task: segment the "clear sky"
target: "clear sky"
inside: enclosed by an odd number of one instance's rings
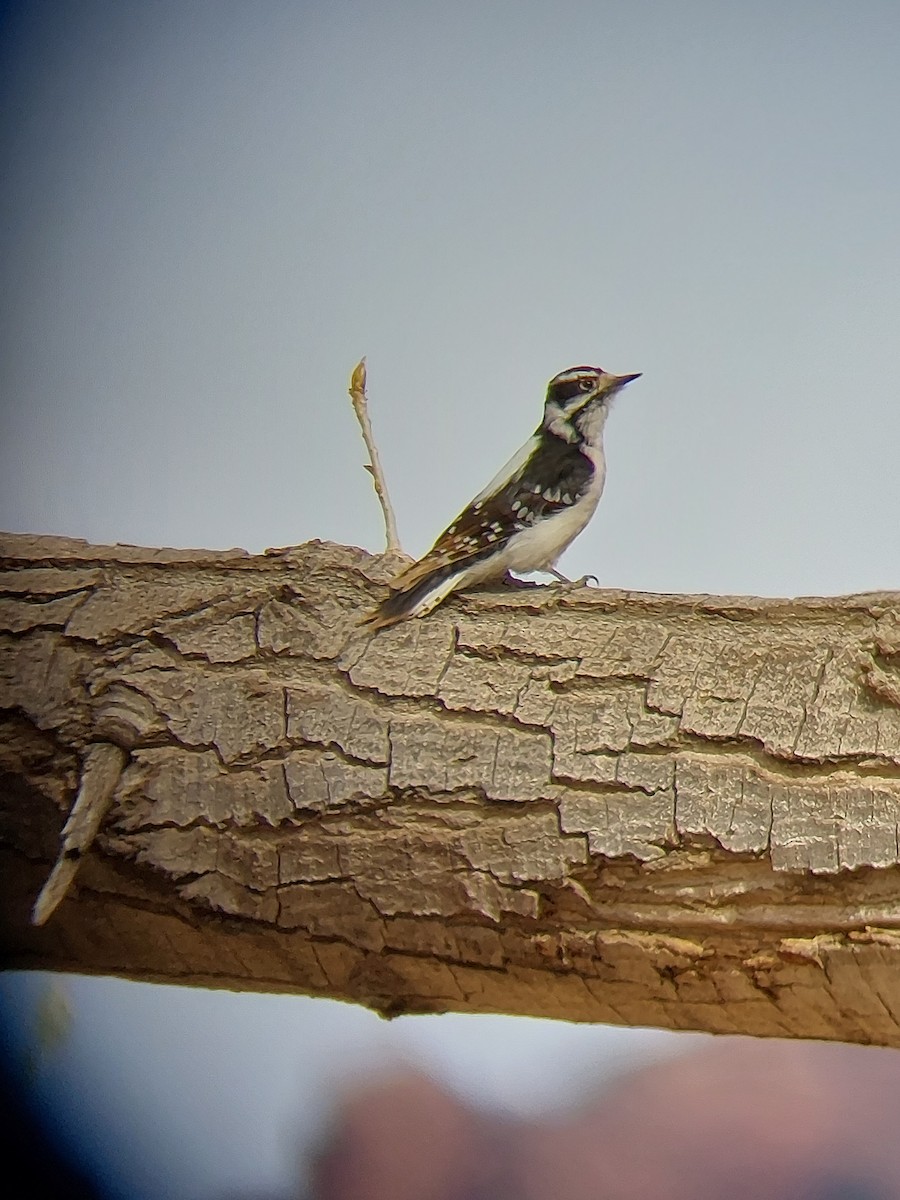
[[[0,527],[113,541],[258,549],[321,537],[379,549],[383,537],[345,387],[354,362],[368,355],[372,412],[406,548],[419,554],[536,425],[547,379],[583,361],[645,376],[621,396],[608,428],[609,485],[596,518],[561,564],[571,576],[591,572],[604,584],[664,591],[832,593],[900,586],[900,407],[896,362],[900,314],[900,12],[895,0],[760,0],[750,5],[684,0],[425,3],[255,0],[33,0],[1,7],[0,82],[2,121]],[[206,996],[85,981],[73,986],[76,1044],[102,1021],[146,1032],[146,1091],[173,1102],[164,1071],[221,1078],[247,1069],[238,1047],[262,1023],[280,1049],[317,1035],[356,1046],[339,1024],[383,1030],[369,1015],[289,1001]],[[254,1117],[238,1107],[217,1123],[228,1132],[167,1194],[206,1200],[239,1170]],[[250,1085],[283,1100],[276,1132],[283,1149],[299,1094],[300,1061],[279,1052]],[[524,1025],[482,1038],[504,1064],[534,1062],[564,1034]],[[435,1052],[458,1062],[479,1036],[449,1022],[430,1022]],[[256,1183],[276,1185],[294,1161],[287,1152],[254,1164]],[[195,1109],[220,1114],[222,1086],[190,1092]],[[585,1031],[592,1063],[602,1062],[596,1031]],[[6,984],[13,1006],[27,995]]]

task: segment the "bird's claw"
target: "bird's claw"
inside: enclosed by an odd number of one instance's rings
[[[580,588],[585,588],[592,585],[598,587],[600,586],[598,577],[591,574],[587,574],[573,580],[560,575],[557,576],[560,586],[566,590],[574,590]]]
[[[533,581],[521,579],[507,571],[499,581],[502,586],[518,589],[528,589],[541,586]]]

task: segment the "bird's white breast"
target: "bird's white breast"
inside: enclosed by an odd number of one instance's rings
[[[588,489],[576,503],[544,519],[514,535],[506,546],[503,556],[505,568],[519,572],[537,571],[552,567],[564,551],[585,527],[596,509],[605,484],[605,462],[602,447],[595,447],[588,452],[594,464],[595,472]]]
[[[545,570],[554,566],[558,558],[585,527],[596,510],[605,485],[606,465],[602,440],[608,405],[597,405],[579,425],[583,440],[580,450],[592,461],[594,472],[589,487],[574,504],[515,533],[495,556],[468,569],[457,586],[466,586],[502,575],[508,570],[523,573]],[[538,439],[532,438],[477,499],[482,499],[493,491],[501,478],[505,478],[524,464]]]

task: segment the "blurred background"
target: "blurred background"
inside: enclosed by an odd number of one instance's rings
[[[26,0],[0,5],[2,424],[0,428],[0,527],[111,542],[260,549],[320,537],[380,550],[384,537],[345,387],[355,361],[368,355],[371,410],[406,549],[418,555],[533,430],[550,376],[583,362],[645,376],[622,396],[608,428],[609,481],[599,513],[561,565],[611,586],[663,591],[817,594],[900,587],[900,425],[896,357],[900,319],[900,10],[892,0],[723,3],[683,0],[415,3],[411,0]],[[888,1114],[896,1111],[900,1069],[894,1052],[740,1041],[484,1017],[409,1017],[387,1024],[362,1009],[320,1001],[160,988],[114,980],[5,975],[0,982],[9,1075],[101,1198],[197,1200],[288,1197],[549,1197],[873,1200],[900,1195]]]

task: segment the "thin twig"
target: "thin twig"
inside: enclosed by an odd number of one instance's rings
[[[68,892],[83,856],[87,853],[102,822],[112,803],[113,795],[128,756],[124,750],[110,743],[103,742],[92,745],[87,749],[83,762],[79,792],[63,829],[58,857],[54,867],[34,905],[32,912],[32,924],[43,925]]]
[[[368,413],[368,400],[366,394],[366,367],[364,357],[357,365],[352,372],[349,392],[355,413],[361,428],[362,434],[369,455],[370,463],[364,466],[372,477],[375,491],[382,508],[385,527],[387,552],[403,551],[399,540],[394,512],[389,497],[385,478],[378,453]]]

